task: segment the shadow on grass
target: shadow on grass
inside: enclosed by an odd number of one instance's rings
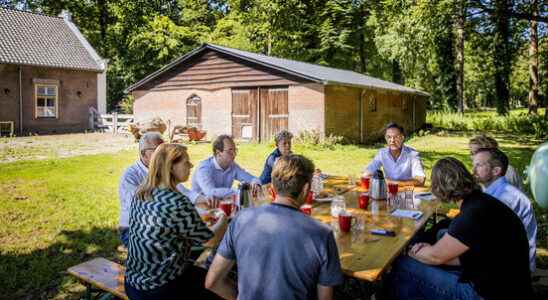
[[[25,253],[1,252],[0,257],[0,277],[2,281],[0,288],[0,299],[50,299],[56,297],[67,299],[78,299],[82,296],[83,290],[75,291],[66,291],[63,287],[77,281],[64,272],[70,267],[96,257],[103,257],[120,263],[122,258],[116,250],[119,244],[117,230],[110,228],[95,228],[88,230],[62,231],[56,238],[54,243],[44,248]]]

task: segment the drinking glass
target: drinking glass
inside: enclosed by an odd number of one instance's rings
[[[344,198],[344,197],[339,195],[339,196],[334,197],[333,201],[331,203],[331,215],[334,217],[338,217],[339,213],[346,210],[346,204]]]

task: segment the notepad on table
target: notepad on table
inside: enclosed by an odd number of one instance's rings
[[[410,218],[416,220],[420,219],[421,218],[423,214],[421,211],[413,210],[396,209],[396,210],[391,213],[392,216],[397,217],[406,218]]]

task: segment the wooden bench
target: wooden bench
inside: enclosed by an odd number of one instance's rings
[[[86,289],[86,294],[85,299],[91,300],[93,293],[105,294],[99,299],[108,299],[113,295],[121,299],[128,299],[124,287],[124,280],[125,268],[118,264],[103,258],[96,258],[72,267],[68,269],[68,273],[74,276],[85,283]]]

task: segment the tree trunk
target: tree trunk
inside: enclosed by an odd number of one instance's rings
[[[493,17],[495,25],[494,50],[495,81],[496,97],[496,108],[499,115],[507,115],[509,107],[509,79],[511,72],[510,33],[509,19],[510,7],[509,0],[495,0],[495,9]]]
[[[464,96],[464,49],[465,33],[464,29],[466,14],[466,0],[460,0],[456,8],[457,12],[456,25],[456,56],[457,90],[457,109],[459,113],[464,113],[464,107],[465,103]]]
[[[101,43],[100,48],[102,53],[100,54],[104,57],[108,56],[107,55],[106,42],[107,18],[107,13],[108,15],[107,9],[106,0],[97,0],[97,3],[99,11],[99,25],[100,29]]]
[[[366,73],[367,61],[366,63],[365,43],[365,38],[363,30],[365,29],[362,29],[359,35],[359,49],[360,67],[360,71],[363,75],[364,74]]]
[[[528,109],[528,113],[536,115],[538,114],[537,110],[539,101],[539,78],[538,67],[539,63],[538,58],[538,30],[537,21],[533,20],[530,23],[530,37],[529,60],[529,71],[530,75],[529,82]],[[531,4],[532,16],[536,16],[538,13],[538,0],[532,0]]]
[[[392,59],[392,82],[399,84],[403,84],[403,79],[401,69],[398,61],[394,59],[393,61]]]

